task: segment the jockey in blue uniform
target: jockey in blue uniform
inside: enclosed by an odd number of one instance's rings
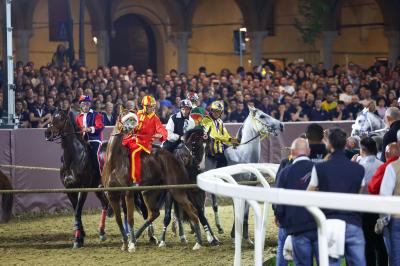
[[[99,156],[103,138],[103,130],[104,128],[102,115],[91,109],[91,100],[90,96],[82,95],[79,100],[80,107],[81,111],[76,118],[76,122],[78,126],[82,132],[84,140],[88,142],[90,146],[90,150],[91,158],[98,176],[100,176],[101,173]]]

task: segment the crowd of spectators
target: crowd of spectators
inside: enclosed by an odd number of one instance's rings
[[[143,73],[137,73],[133,65],[124,66],[100,67],[96,69],[89,69],[83,66],[74,65],[70,68],[54,59],[48,66],[37,66],[32,62],[25,63],[17,62],[15,68],[15,81],[16,111],[19,118],[21,127],[45,127],[49,121],[49,115],[57,108],[70,108],[75,113],[79,112],[78,100],[80,95],[85,94],[93,97],[93,109],[104,114],[106,126],[113,124],[120,105],[138,107],[142,97],[147,94],[154,95],[157,101],[157,112],[162,122],[166,123],[170,115],[177,111],[179,101],[187,96],[188,92],[194,91],[198,93],[201,105],[206,108],[215,100],[223,100],[225,107],[223,120],[227,122],[243,122],[248,113],[248,106],[254,106],[284,122],[293,121],[354,120],[358,112],[368,105],[382,118],[387,107],[397,106],[400,84],[400,64],[393,69],[389,69],[383,64],[377,63],[366,70],[355,64],[337,65],[329,69],[324,69],[323,64],[312,65],[301,62],[290,63],[282,69],[274,65],[267,60],[263,60],[263,64],[248,71],[241,67],[232,72],[228,69],[223,69],[218,73],[209,73],[205,67],[200,67],[197,74],[190,75],[179,73],[174,69],[162,76],[157,76],[150,68]],[[0,101],[4,98],[0,95]]]

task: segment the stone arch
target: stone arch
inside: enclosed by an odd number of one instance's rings
[[[171,33],[171,29],[169,25],[169,21],[163,21],[161,16],[156,12],[150,8],[144,5],[136,4],[132,3],[132,4],[122,6],[121,3],[123,1],[118,1],[117,5],[113,5],[111,19],[112,23],[122,16],[130,14],[135,14],[141,16],[150,26],[153,32],[155,37],[157,56],[157,71],[160,73],[165,73],[165,55],[164,46],[168,39]]]

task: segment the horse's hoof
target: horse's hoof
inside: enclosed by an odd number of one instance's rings
[[[157,245],[158,244],[158,240],[155,236],[151,236],[150,238],[149,236],[149,243],[153,245]]]
[[[219,246],[220,243],[218,239],[216,238],[214,239],[210,242],[211,247],[212,246]]]
[[[102,242],[106,240],[107,238],[105,233],[100,233],[99,236],[100,241]]]
[[[180,236],[180,242],[184,244],[187,244],[188,242],[185,235],[181,235],[183,236]]]
[[[127,251],[128,249],[128,243],[127,242],[123,242],[123,244],[121,248],[121,251]]]
[[[135,252],[136,250],[135,244],[133,242],[129,242],[128,248],[128,252],[131,253]]]
[[[83,247],[83,243],[80,241],[76,241],[73,243],[73,247],[74,249],[78,248],[82,248]]]
[[[249,247],[254,247],[254,245],[253,241],[249,238],[245,239],[244,238],[245,244],[246,242]]]
[[[202,244],[196,243],[194,247],[193,246],[192,250],[199,250],[202,246],[200,245]]]
[[[166,245],[165,241],[160,241],[159,245],[157,245],[161,248],[166,247]]]
[[[224,231],[222,227],[218,227],[218,232],[219,234],[223,234],[224,232]]]

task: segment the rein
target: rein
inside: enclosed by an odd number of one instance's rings
[[[267,128],[267,130],[266,132],[262,130],[258,130],[256,135],[254,137],[247,141],[243,143],[240,143],[234,147],[236,147],[241,145],[245,145],[251,142],[259,137],[261,137],[260,141],[262,141],[270,135],[270,133],[273,133],[274,131],[269,125],[257,119],[252,115],[251,114],[251,118],[257,123],[260,123],[262,126]]]
[[[50,140],[47,141],[58,143],[56,144],[62,143],[60,142],[55,142],[60,139],[61,139],[66,136],[76,134],[80,134],[84,132],[82,131],[76,131],[65,133],[64,131],[68,121],[69,121],[69,118],[66,118],[63,125],[62,129],[60,130],[59,131],[58,135],[54,137]],[[53,123],[51,123],[50,122],[49,127],[53,127]]]

